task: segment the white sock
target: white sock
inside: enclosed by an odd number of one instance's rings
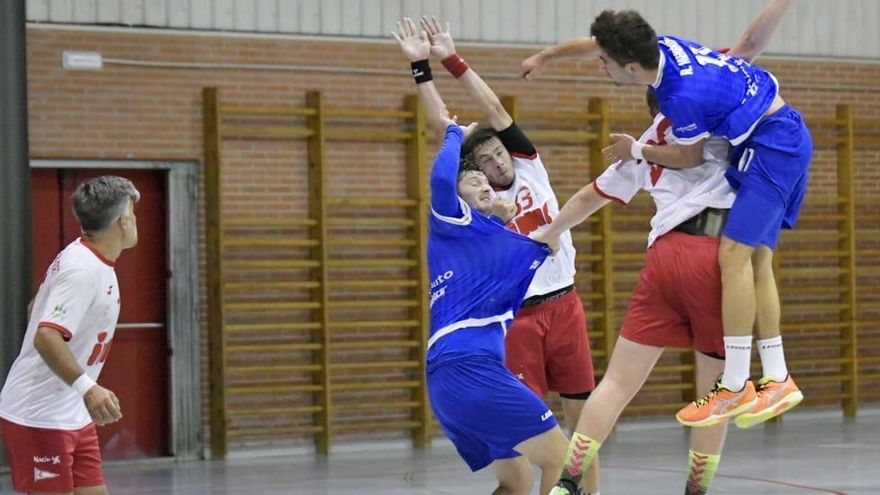
[[[787,378],[788,374],[784,353],[781,335],[770,339],[758,340],[756,342],[763,369],[763,375],[777,382],[782,382]]]
[[[750,376],[751,346],[752,337],[750,336],[726,336],[723,338],[725,346],[725,361],[724,372],[721,380],[722,384],[732,391],[740,391]]]

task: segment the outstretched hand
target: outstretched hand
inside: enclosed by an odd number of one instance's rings
[[[631,149],[632,145],[636,140],[632,136],[625,134],[619,134],[611,133],[610,138],[611,144],[610,149],[607,153],[608,157],[613,161],[624,161],[632,160]],[[606,153],[604,149],[602,153]]]
[[[391,33],[398,43],[403,53],[409,61],[414,62],[427,59],[431,51],[431,44],[424,30],[420,34],[411,18],[404,18],[397,23],[398,30]]]
[[[440,114],[440,119],[446,129],[451,125],[458,125],[461,129],[463,133],[463,139],[466,139],[477,126],[479,124],[476,122],[472,122],[466,126],[459,125],[457,122],[457,115],[450,116],[448,109],[446,107],[442,107]]]
[[[546,61],[542,52],[539,52],[521,61],[521,77],[526,80],[531,80],[537,77],[538,75],[544,68]]]
[[[433,55],[442,60],[456,53],[454,42],[450,33],[450,24],[447,22],[444,27],[434,16],[429,17],[423,16],[420,21],[421,25],[426,33],[431,46],[430,51]]]

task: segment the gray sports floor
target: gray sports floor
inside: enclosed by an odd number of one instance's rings
[[[227,462],[171,461],[163,460],[105,466],[111,494],[237,494],[260,495],[285,494],[307,495],[350,494],[488,494],[495,487],[491,472],[470,473],[448,442],[440,441],[428,451],[414,452],[402,443],[375,443],[337,448],[328,458],[305,454],[254,452],[236,455]],[[787,414],[783,422],[747,430],[732,429],[711,494],[880,494],[880,409],[863,409],[855,421],[844,420],[838,411],[797,411]],[[669,421],[625,422],[603,447],[602,495],[645,494],[682,494],[686,465],[686,432],[669,417]],[[8,474],[0,475],[0,493],[12,493]]]

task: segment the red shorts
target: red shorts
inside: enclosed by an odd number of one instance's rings
[[[718,257],[719,239],[714,237],[695,236],[673,231],[658,238],[647,253],[646,263],[641,271],[637,285],[629,303],[620,334],[633,342],[658,347],[693,348],[702,353],[724,357],[723,329],[721,313],[721,279]]]
[[[93,423],[79,430],[63,430],[28,427],[0,419],[0,423],[8,454],[14,489],[21,492],[31,492],[68,493],[74,491],[74,487],[89,487],[105,485],[101,465],[101,456],[96,428]]]
[[[595,384],[592,361],[583,304],[576,291],[572,291],[557,299],[520,309],[508,331],[505,339],[506,355],[506,366],[527,386],[541,398],[550,390],[566,395],[578,396],[594,390]]]

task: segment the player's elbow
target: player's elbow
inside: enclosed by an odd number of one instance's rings
[[[53,331],[44,327],[39,327],[35,333],[33,341],[33,345],[36,350],[41,353],[48,347],[50,340],[51,336],[49,332]]]
[[[694,156],[689,156],[682,165],[686,168],[691,168],[700,166],[703,162],[702,155],[698,155]]]
[[[753,33],[747,31],[738,41],[734,48],[729,51],[727,55],[735,56],[751,62],[756,58],[760,50],[760,44]]]
[[[703,163],[703,143],[699,143],[695,145],[686,147],[682,151],[680,158],[681,159],[680,164],[683,168],[690,168],[698,166]]]
[[[42,354],[51,347],[52,343],[62,338],[58,331],[47,327],[39,327],[35,333],[33,344],[38,353]]]
[[[489,106],[489,113],[488,117],[491,125],[497,132],[505,129],[513,123],[513,119],[508,113],[506,109],[498,98],[494,97]]]

